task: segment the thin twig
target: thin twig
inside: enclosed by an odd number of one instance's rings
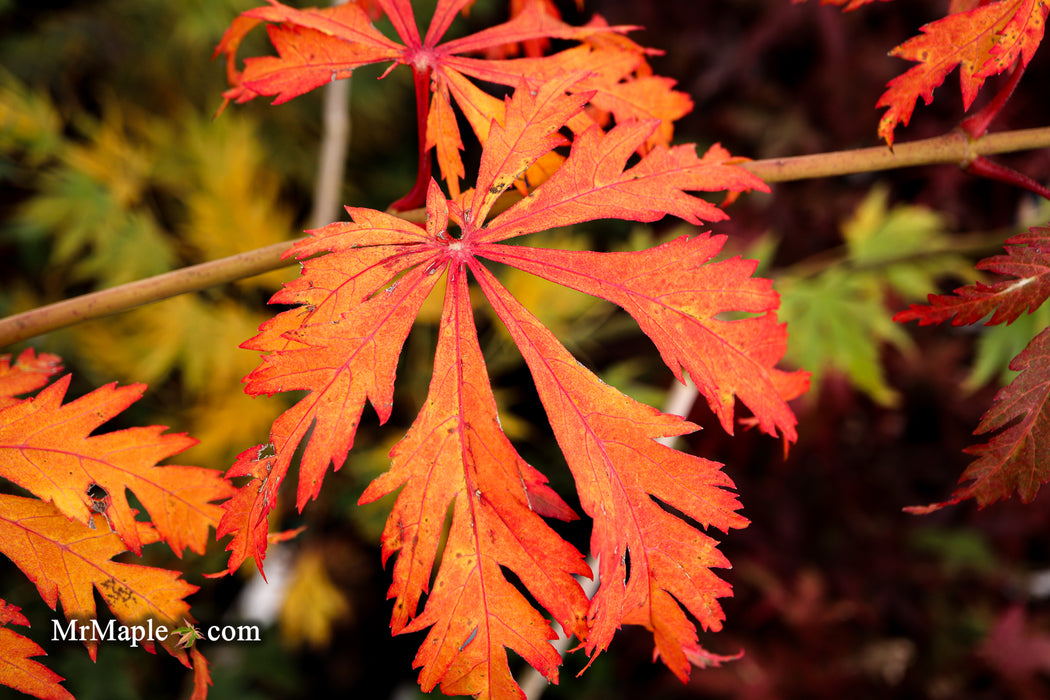
[[[294,259],[282,259],[282,254],[294,240],[214,261],[184,268],[155,277],[96,292],[38,308],[0,320],[0,347],[79,322],[118,312],[180,294],[196,291],[294,264]],[[835,176],[931,164],[956,164],[964,167],[978,156],[1050,147],[1050,127],[987,134],[976,141],[959,132],[913,142],[897,144],[893,149],[878,147],[746,162],[741,165],[770,183]],[[407,219],[422,222],[423,216],[419,210],[400,214]]]
[[[294,264],[294,259],[282,260],[281,256],[295,241],[288,241],[213,261],[187,267],[144,279],[72,298],[0,319],[0,347],[74,324],[131,309],[144,304],[246,278]]]
[[[314,194],[314,206],[309,220],[311,228],[318,228],[340,217],[341,200],[340,195],[344,181],[345,165],[352,125],[349,109],[349,101],[352,77],[330,82],[325,88],[323,102],[323,133],[320,146],[318,172]],[[332,6],[344,4],[348,0],[333,0]]]

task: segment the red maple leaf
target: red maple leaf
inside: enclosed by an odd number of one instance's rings
[[[905,509],[915,513],[927,513],[974,497],[981,506],[1006,498],[1016,491],[1025,503],[1033,500],[1039,487],[1050,479],[1050,332],[1049,328],[1040,333],[1010,364],[1010,368],[1020,373],[1011,384],[1000,390],[974,432],[979,435],[1000,431],[986,443],[969,447],[966,451],[977,456],[959,480],[972,482],[956,490],[949,501]],[[915,305],[895,315],[895,321],[919,320],[922,326],[951,319],[953,325],[971,324],[989,316],[987,324],[1011,323],[1025,311],[1032,312],[1050,297],[1050,228],[1038,227],[1007,240],[1007,254],[981,260],[976,268],[1015,278],[990,284],[979,283],[955,289],[955,295],[929,295],[930,306]]]
[[[347,207],[353,223],[335,223],[317,230],[290,252],[303,261],[303,275],[272,298],[274,303],[299,305],[267,322],[246,346],[269,354],[245,382],[251,395],[303,389],[309,394],[275,421],[269,443],[245,452],[228,474],[254,477],[226,507],[219,534],[232,534],[230,571],[251,556],[261,566],[266,546],[267,516],[294,455],[309,435],[300,466],[298,506],[316,496],[329,463],[343,464],[367,400],[384,422],[390,416],[397,355],[424,300],[444,276],[445,299],[434,371],[426,403],[407,435],[391,452],[392,469],[372,483],[361,499],[365,502],[402,488],[383,535],[384,559],[397,553],[390,596],[394,598],[393,631],[430,630],[416,659],[422,687],[486,697],[518,697],[504,651],[512,648],[553,681],[559,660],[548,642],[554,632],[501,569],[513,571],[531,596],[593,653],[605,648],[621,624],[642,624],[653,631],[660,656],[683,678],[692,659],[706,659],[681,605],[708,628],[719,629],[722,615],[716,599],[730,591],[709,569],[727,564],[713,539],[659,504],[663,503],[704,526],[725,530],[746,525],[721,465],[659,445],[654,438],[688,434],[697,426],[630,399],[586,370],[488,271],[482,259],[504,262],[619,303],[638,319],[678,378],[689,371],[729,428],[737,395],[753,411],[761,428],[794,440],[794,418],[784,402],[806,389],[806,375],[774,369],[784,351],[784,334],[772,315],[779,301],[765,281],[750,280],[753,264],[736,259],[710,264],[722,241],[705,235],[634,253],[574,253],[505,245],[502,241],[559,226],[610,217],[652,222],[670,213],[695,224],[727,218],[722,210],[690,192],[766,189],[718,145],[699,158],[693,146],[656,147],[629,166],[629,162],[659,125],[657,120],[620,123],[607,133],[596,125],[577,136],[563,165],[530,195],[488,221],[494,203],[534,161],[567,141],[557,131],[577,115],[591,95],[573,90],[583,75],[562,75],[536,89],[523,85],[506,102],[502,122],[494,119],[481,158],[476,188],[450,199],[431,181],[425,227],[373,210]],[[601,588],[589,604],[572,576],[584,572],[580,554],[554,534],[539,516],[573,517],[537,470],[523,461],[502,432],[473,323],[466,280],[473,276],[522,351],[578,486],[584,510],[596,521],[591,547],[601,560]],[[453,519],[436,578],[432,572],[449,506]],[[716,318],[729,310],[762,314],[734,322]],[[424,610],[416,612],[421,596],[429,592]]]
[[[976,265],[977,269],[1015,278],[990,284],[978,283],[956,289],[953,295],[929,295],[929,306],[913,304],[910,308],[895,315],[894,320],[900,322],[918,320],[922,326],[938,323],[951,319],[953,325],[970,325],[992,314],[987,324],[1011,323],[1025,311],[1030,313],[1040,306],[1050,295],[1050,227],[1034,227],[1027,233],[1014,236],[1005,241],[1007,254],[984,259]]]
[[[1017,493],[1025,504],[1034,499],[1039,488],[1050,479],[1050,329],[1044,329],[1010,364],[1011,369],[1020,373],[1012,382],[997,393],[991,407],[982,417],[974,433],[978,435],[1000,431],[986,443],[969,447],[964,451],[977,456],[960,477],[960,482],[972,482],[958,488],[948,501],[917,507],[905,508],[910,513],[925,514],[973,497],[982,507]]]
[[[1050,6],[1046,0],[999,0],[956,12],[922,27],[922,34],[910,39],[893,50],[890,54],[919,63],[888,83],[886,91],[880,98],[876,106],[888,108],[880,121],[878,133],[892,147],[896,124],[908,124],[917,100],[921,96],[927,105],[933,101],[933,90],[942,84],[947,75],[958,66],[964,109],[968,110],[988,77],[1003,72],[1019,61],[1022,68],[1028,64],[1042,40],[1046,17]]]
[[[595,113],[579,112],[568,125],[576,131],[586,130],[602,114],[610,114],[618,121],[658,117],[662,125],[637,147],[642,150],[671,141],[672,122],[690,111],[692,103],[686,94],[672,90],[675,81],[651,75],[644,57],[651,52],[618,35],[633,27],[610,27],[598,17],[584,28],[563,23],[540,2],[526,2],[509,21],[465,37],[440,42],[455,17],[471,0],[439,0],[426,35],[421,38],[409,0],[378,0],[401,42],[391,40],[374,28],[365,12],[353,2],[330,8],[298,10],[270,0],[271,6],[246,11],[229,28],[215,52],[227,55],[227,74],[232,86],[223,96],[241,103],[260,95],[276,95],[276,105],[337,79],[347,78],[359,66],[390,61],[413,69],[420,140],[420,165],[415,188],[391,208],[399,211],[422,205],[430,177],[430,150],[434,149],[442,175],[454,197],[458,194],[464,170],[460,152],[464,149],[452,103],[457,104],[481,143],[486,141],[492,119],[501,121],[502,101],[481,89],[474,80],[515,87],[525,78],[536,85],[567,72],[584,69],[593,74],[572,87],[576,92],[589,92]],[[268,32],[279,56],[246,59],[243,72],[236,69],[235,56],[244,35],[260,22],[269,22]],[[586,42],[548,57],[534,57],[536,43],[552,39]],[[521,44],[531,45],[530,57],[517,59],[471,58],[471,54],[487,53]],[[542,164],[530,174],[534,184],[557,165]]]

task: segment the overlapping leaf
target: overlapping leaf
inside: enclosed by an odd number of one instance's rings
[[[956,490],[949,501],[909,509],[913,512],[928,512],[974,497],[982,506],[1018,493],[1024,502],[1030,502],[1042,484],[1050,480],[1050,330],[1043,330],[1010,364],[1010,369],[1021,372],[1012,383],[998,392],[992,406],[981,420],[974,434],[997,433],[987,443],[967,448],[976,458],[959,480],[972,482]],[[989,284],[979,283],[957,289],[954,295],[930,295],[929,306],[914,305],[894,316],[897,321],[917,320],[924,325],[951,320],[954,326],[975,323],[989,316],[987,324],[1009,323],[1042,305],[1050,295],[1050,227],[1038,227],[1007,240],[1007,254],[985,259],[977,264],[980,269],[1016,278]]]
[[[65,618],[76,625],[87,624],[96,619],[95,590],[101,595],[118,621],[126,627],[145,625],[148,621],[171,630],[192,618],[184,598],[198,589],[179,578],[178,572],[152,567],[114,562],[111,557],[126,550],[123,540],[110,530],[102,516],[95,517],[89,526],[69,519],[52,504],[33,499],[0,494],[0,552],[12,560],[35,585],[45,602],[53,609],[61,602]],[[189,655],[177,646],[176,635],[169,635],[160,642],[169,653],[194,672],[193,700],[203,700],[211,683],[207,663],[196,648]],[[135,522],[139,541],[146,545],[159,539],[158,533],[147,523]],[[19,677],[13,686],[23,691],[37,686],[50,676],[43,674],[31,685],[25,685]],[[97,642],[89,638],[84,642],[94,661],[97,650]],[[154,651],[154,641],[147,639],[141,645],[150,652]],[[68,697],[58,693],[47,697]]]
[[[968,109],[987,78],[1006,70],[1019,61],[1026,67],[1043,38],[1045,21],[1050,5],[1046,0],[999,0],[956,12],[921,27],[922,33],[894,49],[892,55],[919,63],[888,83],[888,88],[876,105],[888,108],[880,121],[878,133],[889,145],[893,144],[895,127],[901,123],[907,125],[920,96],[930,105],[934,89],[941,85],[951,71],[959,67],[964,110]]]
[[[69,375],[46,387],[49,377],[62,369],[58,356],[25,350],[13,365],[9,356],[0,356],[0,474],[38,495],[42,500],[0,494],[0,549],[37,587],[43,599],[53,610],[60,601],[67,620],[79,624],[96,619],[94,591],[100,592],[121,625],[132,626],[149,621],[172,629],[191,617],[184,598],[197,588],[179,579],[179,572],[112,561],[113,555],[164,539],[180,555],[186,546],[203,553],[209,527],[217,523],[220,508],[210,502],[229,496],[234,489],[215,471],[193,467],[157,467],[156,462],[194,442],[182,435],[164,435],[162,427],[134,428],[97,435],[89,434],[138,398],[142,387],[104,387],[63,406]],[[3,627],[0,631],[3,661],[0,665],[0,682],[44,699],[72,697],[57,683],[62,679],[30,658],[43,652],[33,642]],[[161,641],[171,654],[194,671],[194,699],[205,698],[210,679],[206,660],[195,650],[188,656],[172,639]],[[137,520],[127,501],[126,489],[130,487],[160,526]],[[7,623],[28,624],[23,617],[0,603],[0,626]],[[20,399],[14,397],[43,387],[35,397]],[[93,659],[97,641],[87,641]],[[152,652],[151,641],[142,645]]]
[[[225,98],[242,103],[260,95],[276,95],[275,105],[335,80],[348,77],[354,69],[367,64],[388,62],[412,67],[415,75],[420,119],[419,129],[427,150],[434,149],[442,174],[454,196],[465,170],[459,152],[464,148],[451,103],[456,103],[483,144],[487,138],[491,120],[501,121],[502,102],[477,86],[473,80],[515,87],[524,75],[537,85],[560,74],[583,69],[593,72],[589,80],[580,82],[572,89],[593,92],[593,107],[622,121],[638,118],[659,118],[662,125],[642,147],[669,142],[673,122],[693,107],[687,95],[673,90],[673,81],[651,75],[645,60],[646,51],[621,36],[617,42],[602,39],[625,32],[631,27],[611,27],[598,19],[583,27],[572,27],[545,11],[541,3],[528,2],[507,22],[458,39],[441,42],[456,15],[470,0],[439,0],[426,35],[421,38],[409,0],[382,0],[379,4],[391,22],[400,42],[389,39],[375,29],[364,11],[352,2],[331,8],[298,10],[270,0],[271,6],[249,10],[233,23],[215,52],[226,54],[230,87]],[[470,54],[489,53],[502,47],[552,39],[589,42],[550,56],[515,59],[471,58]],[[245,34],[260,22],[269,22],[268,32],[279,56],[246,59],[244,72],[236,70],[235,55]],[[569,125],[578,132],[595,123],[593,118],[580,112]]]
[[[664,503],[707,527],[713,526],[725,532],[732,527],[743,527],[748,522],[735,512],[740,506],[728,489],[733,485],[717,464],[658,444],[655,439],[694,432],[696,425],[636,402],[603,382],[573,359],[563,346],[502,288],[483,266],[471,265],[491,303],[507,327],[528,364],[555,435],[573,473],[584,509],[594,520],[590,550],[598,557],[600,585],[588,609],[587,653],[607,649],[615,631],[623,624],[643,625],[653,633],[660,656],[683,681],[690,675],[687,651],[697,646],[696,630],[680,608],[684,606],[706,629],[720,630],[723,615],[716,599],[731,594],[730,586],[711,573],[712,568],[729,566],[714,540],[660,505]]]
[[[179,556],[186,547],[203,554],[210,528],[217,524],[222,510],[212,502],[231,496],[233,489],[215,470],[186,466],[157,466],[158,462],[196,443],[186,435],[165,433],[162,426],[137,427],[96,435],[91,432],[127,408],[142,395],[144,385],[105,386],[67,404],[62,403],[71,378],[67,376],[41,390],[36,396],[0,409],[0,474],[46,501],[53,502],[62,514],[87,526],[95,513],[102,512],[130,550],[140,554],[143,542],[125,491],[130,489],[148,511],[160,535]]]
[[[119,621],[128,626],[151,620],[170,629],[179,626],[183,618],[190,618],[189,607],[184,598],[198,588],[179,579],[178,572],[157,568],[111,561],[113,556],[127,550],[121,538],[107,527],[104,517],[96,516],[88,526],[69,519],[52,504],[33,499],[0,494],[0,551],[15,563],[37,587],[43,600],[53,609],[59,601],[67,619],[85,623],[97,618],[92,588],[96,588]],[[147,523],[137,522],[138,540],[145,545],[159,540],[158,533]],[[163,643],[173,655],[185,660],[185,653],[175,648],[175,639]],[[98,642],[86,641],[93,658]]]
[[[790,442],[795,439],[795,417],[785,401],[804,392],[808,383],[805,374],[784,372],[772,366],[782,356],[786,341],[785,328],[776,321],[777,296],[768,280],[751,278],[756,263],[736,259],[712,264],[725,239],[705,235],[691,239],[683,237],[647,251],[608,254],[535,249],[512,246],[491,246],[485,256],[573,288],[613,301],[629,312],[659,348],[664,361],[681,381],[685,370],[707,398],[726,431],[732,434],[734,401],[737,397],[760,417],[759,428],[772,435],[783,434]],[[752,318],[733,321],[719,320],[718,315],[727,308],[764,314]]]
[[[960,477],[960,482],[971,482],[956,489],[949,501],[905,509],[914,513],[927,513],[974,497],[981,507],[1009,497],[1016,492],[1024,503],[1032,502],[1041,486],[1050,480],[1050,329],[1045,329],[1010,364],[1010,369],[1021,372],[1012,383],[998,392],[991,407],[982,417],[975,434],[997,433],[986,443],[967,448],[966,452],[977,456]]]
[[[977,269],[1015,278],[990,284],[977,283],[956,289],[953,295],[929,295],[929,305],[913,305],[895,316],[893,320],[901,322],[917,320],[922,326],[951,320],[953,325],[967,325],[977,322],[991,314],[988,324],[1010,323],[1026,311],[1030,313],[1045,302],[1050,295],[1050,227],[1034,227],[1027,233],[1014,236],[1006,240],[1006,255],[995,256],[981,261],[976,265]]]
[[[396,598],[392,626],[394,633],[431,628],[414,664],[424,667],[419,680],[425,692],[440,682],[444,692],[489,697],[513,697],[515,686],[504,649],[512,649],[555,683],[560,657],[548,641],[556,637],[546,621],[502,573],[501,566],[511,570],[561,625],[583,637],[587,600],[573,576],[590,574],[581,554],[548,527],[540,515],[570,517],[573,513],[545,483],[546,479],[520,457],[502,431],[472,317],[465,269],[450,270],[432,383],[423,410],[403,440],[391,451],[392,469],[372,483],[360,499],[367,503],[403,486],[383,534],[383,561],[398,552],[389,596]],[[419,596],[427,591],[450,503],[454,513],[440,568],[424,613],[416,618]]]
[[[726,427],[732,427],[733,403],[739,395],[765,430],[794,439],[794,419],[785,402],[806,388],[806,375],[774,369],[784,350],[783,333],[772,315],[778,301],[766,282],[750,280],[753,265],[736,259],[710,265],[721,241],[706,236],[636,253],[590,254],[507,246],[499,241],[575,222],[611,217],[651,222],[669,213],[695,223],[726,218],[724,212],[690,192],[765,188],[718,145],[699,158],[693,147],[656,148],[629,164],[660,124],[657,120],[620,123],[606,133],[595,125],[577,136],[563,166],[526,198],[485,224],[494,202],[535,161],[566,141],[557,131],[579,114],[589,95],[576,89],[583,74],[562,75],[538,87],[523,85],[506,101],[502,120],[492,119],[475,189],[449,199],[431,181],[425,227],[368,209],[347,208],[353,222],[327,225],[291,251],[303,261],[303,275],[274,297],[273,302],[299,305],[267,322],[246,346],[268,354],[246,381],[249,394],[305,389],[309,393],[274,423],[269,442],[244,453],[228,475],[253,477],[227,505],[219,533],[232,534],[230,571],[250,556],[263,563],[268,515],[296,450],[304,445],[298,493],[299,508],[317,493],[327,465],[344,463],[367,400],[384,422],[390,415],[396,360],[413,319],[440,277],[446,277],[445,299],[434,372],[427,401],[406,437],[391,453],[392,469],[369,486],[364,501],[402,488],[383,537],[385,559],[397,554],[393,575],[393,631],[430,630],[416,659],[422,687],[486,697],[516,697],[519,693],[507,668],[506,649],[512,649],[554,681],[558,659],[548,643],[552,629],[502,571],[512,571],[535,601],[595,653],[605,648],[621,624],[642,624],[653,631],[660,656],[683,678],[692,659],[706,658],[683,607],[709,629],[721,626],[718,598],[730,591],[710,570],[726,564],[713,539],[670,510],[725,531],[745,524],[720,465],[661,446],[654,438],[690,433],[697,426],[631,400],[584,369],[488,272],[481,259],[499,260],[624,305],[652,337],[676,376],[695,375]],[[502,431],[474,329],[467,285],[469,269],[526,358],[595,530],[591,544],[601,561],[601,588],[589,605],[571,575],[584,572],[578,552],[555,536],[539,516],[569,517],[571,513],[537,470],[521,460]],[[726,311],[753,311],[759,317],[730,322],[715,318]],[[443,550],[439,542],[451,507],[451,525]],[[675,270],[670,254],[684,258]]]
[[[73,700],[73,696],[60,683],[65,679],[32,658],[46,654],[41,647],[26,637],[10,629],[8,625],[14,624],[28,627],[30,623],[17,606],[11,605],[0,599],[0,685],[4,685],[44,700]]]
[[[61,370],[61,360],[58,356],[48,353],[36,354],[32,348],[26,348],[12,365],[10,355],[0,355],[0,410],[19,402],[16,397],[36,390],[46,385],[50,377]]]

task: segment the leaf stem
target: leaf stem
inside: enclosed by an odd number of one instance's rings
[[[73,298],[0,319],[0,348],[75,323],[123,311],[140,305],[234,281],[295,264],[295,258],[283,259],[282,255],[295,241],[289,241],[214,261],[187,267],[164,274]],[[980,156],[1050,147],[1050,127],[1036,128],[987,134],[978,139],[971,139],[961,131],[954,131],[939,137],[898,144],[892,149],[885,146],[746,162],[741,166],[770,183],[844,175],[932,164],[954,164],[964,167]],[[422,220],[418,211],[401,214],[406,219]]]

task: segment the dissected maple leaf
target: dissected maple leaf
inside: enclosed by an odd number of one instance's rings
[[[372,26],[365,13],[352,2],[331,8],[298,10],[270,0],[271,6],[245,11],[230,27],[215,52],[227,55],[227,73],[232,86],[223,96],[242,103],[260,95],[276,95],[276,105],[337,79],[346,78],[359,66],[387,61],[411,67],[415,78],[421,154],[419,178],[413,192],[393,207],[402,210],[422,204],[429,177],[429,149],[434,149],[441,172],[454,197],[465,172],[460,153],[463,146],[452,103],[458,105],[482,144],[487,139],[491,120],[502,121],[502,101],[478,87],[473,80],[514,87],[524,78],[536,85],[567,72],[584,69],[594,73],[589,81],[578,81],[575,91],[591,91],[594,107],[621,120],[659,117],[662,126],[639,149],[669,143],[672,123],[693,107],[689,97],[672,89],[674,81],[649,75],[644,50],[622,36],[618,42],[601,41],[602,37],[625,32],[633,27],[611,27],[599,19],[583,27],[570,26],[548,12],[542,2],[526,2],[509,21],[477,33],[440,43],[456,15],[470,0],[439,0],[425,37],[421,38],[409,0],[378,0],[402,43],[387,38]],[[552,39],[586,42],[551,56],[515,59],[469,58],[471,54]],[[235,55],[245,34],[260,22],[268,22],[269,36],[279,56],[246,59],[243,72],[235,68]],[[594,124],[594,119],[581,111],[569,125],[578,132]]]
[[[550,48],[550,39],[543,38],[523,41],[523,42],[492,47],[485,52],[486,57],[490,59],[507,58],[523,53],[530,57],[540,57]],[[509,0],[509,15],[513,18],[524,12],[528,5],[536,4],[538,11],[560,21],[562,16],[553,0]],[[576,0],[577,8],[582,10],[582,0]],[[474,0],[464,8],[464,12],[468,11]]]
[[[64,515],[88,526],[96,513],[102,513],[131,550],[140,554],[142,542],[126,492],[129,488],[148,511],[160,535],[179,556],[187,546],[198,554],[205,551],[209,528],[218,524],[221,508],[211,502],[232,496],[233,487],[215,470],[186,466],[157,466],[157,462],[182,451],[197,441],[183,434],[166,434],[163,426],[137,427],[96,435],[89,434],[140,398],[145,385],[105,386],[69,403],[62,403],[71,378],[68,374],[32,397],[0,409],[0,474],[46,501],[53,502]]]
[[[502,566],[515,573],[534,597],[567,629],[583,637],[587,599],[573,576],[590,574],[581,554],[548,527],[539,515],[570,514],[567,506],[545,484],[546,478],[520,458],[500,427],[470,307],[465,269],[450,268],[432,383],[423,410],[403,440],[391,451],[392,469],[372,483],[360,499],[367,503],[403,486],[383,534],[383,562],[398,551],[389,597],[396,597],[392,623],[394,633],[431,628],[413,665],[424,667],[419,682],[426,692],[440,682],[444,692],[498,698],[513,697],[516,691],[504,648],[511,648],[555,683],[560,657],[548,641],[557,637],[548,624],[501,571]],[[423,614],[415,618],[420,595],[427,592],[450,502],[455,510],[439,571]]]
[[[525,248],[518,246],[494,246],[484,256],[616,303],[629,312],[660,349],[662,357],[681,382],[684,369],[705,396],[727,432],[733,434],[733,410],[736,397],[755,412],[762,430],[774,435],[780,432],[790,441],[795,441],[795,417],[785,401],[804,392],[808,381],[804,374],[784,372],[771,366],[781,357],[787,337],[783,326],[776,323],[777,296],[770,281],[751,277],[757,263],[736,258],[718,263],[711,262],[722,247],[725,236],[683,237],[645,251],[610,254]],[[726,308],[764,313],[749,319],[726,321],[717,317]]]
[[[10,355],[0,355],[0,409],[18,403],[16,396],[34,391],[46,385],[50,378],[62,369],[61,360],[58,356],[47,353],[36,354],[32,348],[26,348],[12,365]]]
[[[397,355],[425,298],[444,276],[445,297],[433,378],[425,405],[404,439],[391,451],[392,469],[367,487],[362,503],[401,488],[383,536],[384,560],[397,553],[392,586],[394,632],[430,629],[416,660],[422,687],[483,697],[518,697],[504,651],[511,648],[553,681],[560,660],[548,642],[553,630],[502,570],[512,571],[532,597],[593,653],[606,648],[615,629],[626,622],[652,629],[660,656],[683,678],[691,659],[706,658],[681,604],[707,628],[718,629],[722,618],[717,599],[731,590],[709,568],[728,565],[712,539],[663,506],[723,531],[746,524],[720,465],[661,446],[654,438],[691,433],[697,426],[632,400],[590,373],[492,277],[481,260],[499,261],[620,304],[637,318],[677,377],[691,373],[729,430],[738,395],[765,431],[794,439],[794,418],[785,402],[805,389],[807,376],[773,368],[784,352],[784,334],[772,315],[778,303],[767,282],[749,279],[754,265],[737,259],[710,264],[722,240],[703,236],[633,253],[582,253],[506,245],[503,240],[603,217],[652,222],[670,213],[695,224],[727,218],[722,210],[690,192],[766,189],[719,145],[698,158],[694,146],[658,147],[628,164],[660,123],[656,120],[619,123],[606,134],[597,124],[577,136],[562,167],[524,199],[487,222],[495,201],[538,159],[566,141],[557,130],[577,116],[591,95],[572,90],[585,76],[563,74],[535,89],[523,84],[505,103],[503,121],[492,119],[474,189],[448,199],[431,180],[424,227],[369,209],[347,207],[352,223],[335,223],[314,231],[289,252],[303,261],[303,274],[271,300],[297,306],[268,321],[245,347],[268,353],[245,381],[250,395],[302,389],[309,393],[275,422],[268,443],[244,452],[227,475],[253,477],[225,507],[219,535],[232,534],[230,572],[249,556],[262,566],[269,512],[294,455],[304,441],[298,493],[299,508],[318,493],[327,465],[344,463],[367,399],[384,423],[391,413]],[[585,573],[579,552],[559,539],[540,517],[574,517],[538,471],[522,460],[502,431],[474,325],[467,283],[469,270],[525,357],[595,529],[591,545],[601,560],[601,588],[589,605],[572,576]],[[715,317],[727,311],[749,311],[760,316],[729,322]],[[436,577],[432,573],[451,506],[451,523]]]
[[[93,590],[98,590],[120,624],[129,627],[150,622],[172,629],[184,618],[192,619],[184,597],[196,591],[197,587],[180,579],[178,572],[152,567],[111,561],[113,556],[127,549],[116,533],[109,529],[101,516],[95,516],[90,526],[69,519],[52,504],[33,499],[0,494],[0,552],[12,560],[35,585],[44,601],[54,610],[60,601],[66,619],[77,624],[88,624],[97,618]],[[140,541],[145,545],[159,540],[159,534],[147,523],[135,522]],[[184,651],[177,648],[173,634],[160,643],[187,667],[191,665]],[[85,644],[94,660],[97,649],[97,642],[88,635]],[[151,640],[143,640],[142,646],[152,652],[155,645]]]
[[[960,69],[960,81],[964,109],[968,110],[987,78],[1006,70],[1019,61],[1022,67],[1027,66],[1043,37],[1045,21],[1050,5],[1046,0],[1000,0],[957,12],[921,27],[922,34],[910,39],[893,50],[891,55],[920,63],[888,83],[886,90],[877,103],[877,107],[887,107],[878,127],[878,134],[892,147],[895,127],[900,123],[908,124],[916,102],[920,96],[929,104],[933,101],[933,91],[957,65]]]
[[[1045,329],[1010,364],[1010,369],[1020,372],[1013,382],[997,393],[991,407],[982,417],[974,434],[984,434],[1001,430],[986,443],[969,447],[964,451],[977,456],[960,477],[960,482],[972,482],[957,489],[948,501],[917,507],[905,508],[910,513],[925,514],[973,497],[981,507],[1010,496],[1016,491],[1024,503],[1031,502],[1042,485],[1050,480],[1050,329]]]
[[[589,606],[586,644],[588,653],[607,648],[616,629],[623,624],[640,624],[653,632],[657,649],[665,662],[684,682],[691,667],[685,653],[697,645],[696,631],[679,606],[684,606],[705,628],[719,630],[723,616],[716,598],[731,595],[730,587],[709,570],[730,565],[712,539],[660,506],[664,503],[702,524],[723,530],[745,526],[747,521],[735,512],[740,507],[734,495],[724,489],[733,486],[718,464],[659,445],[654,439],[692,433],[698,426],[635,401],[603,382],[573,359],[563,346],[497,283],[487,269],[475,263],[470,266],[528,363],[556,437],[576,481],[583,509],[594,519],[590,550],[599,558],[599,587]]]
[[[37,587],[44,601],[54,610],[60,600],[70,625],[89,624],[97,618],[93,593],[96,588],[119,621],[128,628],[149,622],[166,626],[189,615],[184,597],[198,588],[178,579],[178,572],[110,561],[116,554],[164,539],[179,555],[186,546],[203,553],[209,526],[216,524],[219,507],[210,502],[232,494],[232,486],[216,471],[192,467],[156,467],[156,462],[194,442],[182,435],[164,436],[162,427],[136,428],[92,436],[88,434],[138,398],[141,388],[107,386],[68,404],[61,404],[70,379],[67,375],[30,398],[18,400],[11,397],[40,388],[61,368],[59,357],[26,350],[12,366],[8,355],[0,359],[0,473],[46,500],[0,494],[0,551],[15,563]],[[3,663],[0,667],[0,682],[42,698],[70,698],[69,692],[57,684],[62,679],[28,657],[43,653],[34,643],[6,629],[0,629]],[[190,658],[171,639],[161,643],[186,666],[194,668],[194,700],[206,698],[210,678],[206,661],[195,649]],[[136,520],[124,490],[130,487],[162,528]],[[25,618],[0,603],[0,626],[10,621],[27,625]],[[84,640],[94,660],[98,641]],[[153,652],[153,640],[142,640],[144,647]]]
[[[17,606],[11,605],[0,599],[0,685],[4,685],[45,700],[73,700],[73,695],[60,684],[65,679],[31,657],[46,655],[41,647],[29,639],[8,628],[7,625],[14,624],[29,627],[30,624]]]
[[[1041,332],[1010,364],[1011,369],[1020,372],[1013,382],[998,392],[991,407],[982,418],[974,434],[999,432],[986,443],[969,447],[966,451],[977,456],[959,480],[972,483],[957,489],[949,501],[906,509],[910,512],[927,513],[972,497],[982,506],[1010,496],[1015,490],[1026,503],[1032,501],[1041,485],[1050,479],[1050,335],[1049,329]],[[1034,227],[1029,232],[1006,239],[1007,253],[980,261],[976,268],[1016,278],[989,284],[979,283],[955,289],[955,295],[929,295],[929,305],[915,305],[895,315],[895,321],[918,320],[922,326],[951,319],[953,325],[973,324],[991,315],[986,324],[1012,323],[1025,311],[1032,312],[1050,297],[1050,227]]]
[[[1011,323],[1025,311],[1030,313],[1043,304],[1050,295],[1050,227],[1034,227],[1027,233],[1014,236],[1005,241],[1007,254],[984,259],[976,264],[977,269],[1017,278],[992,284],[978,283],[956,289],[953,295],[929,295],[929,305],[915,304],[894,316],[894,320],[900,322],[918,320],[922,326],[938,323],[951,319],[953,326],[973,324],[992,314],[987,324]]]

